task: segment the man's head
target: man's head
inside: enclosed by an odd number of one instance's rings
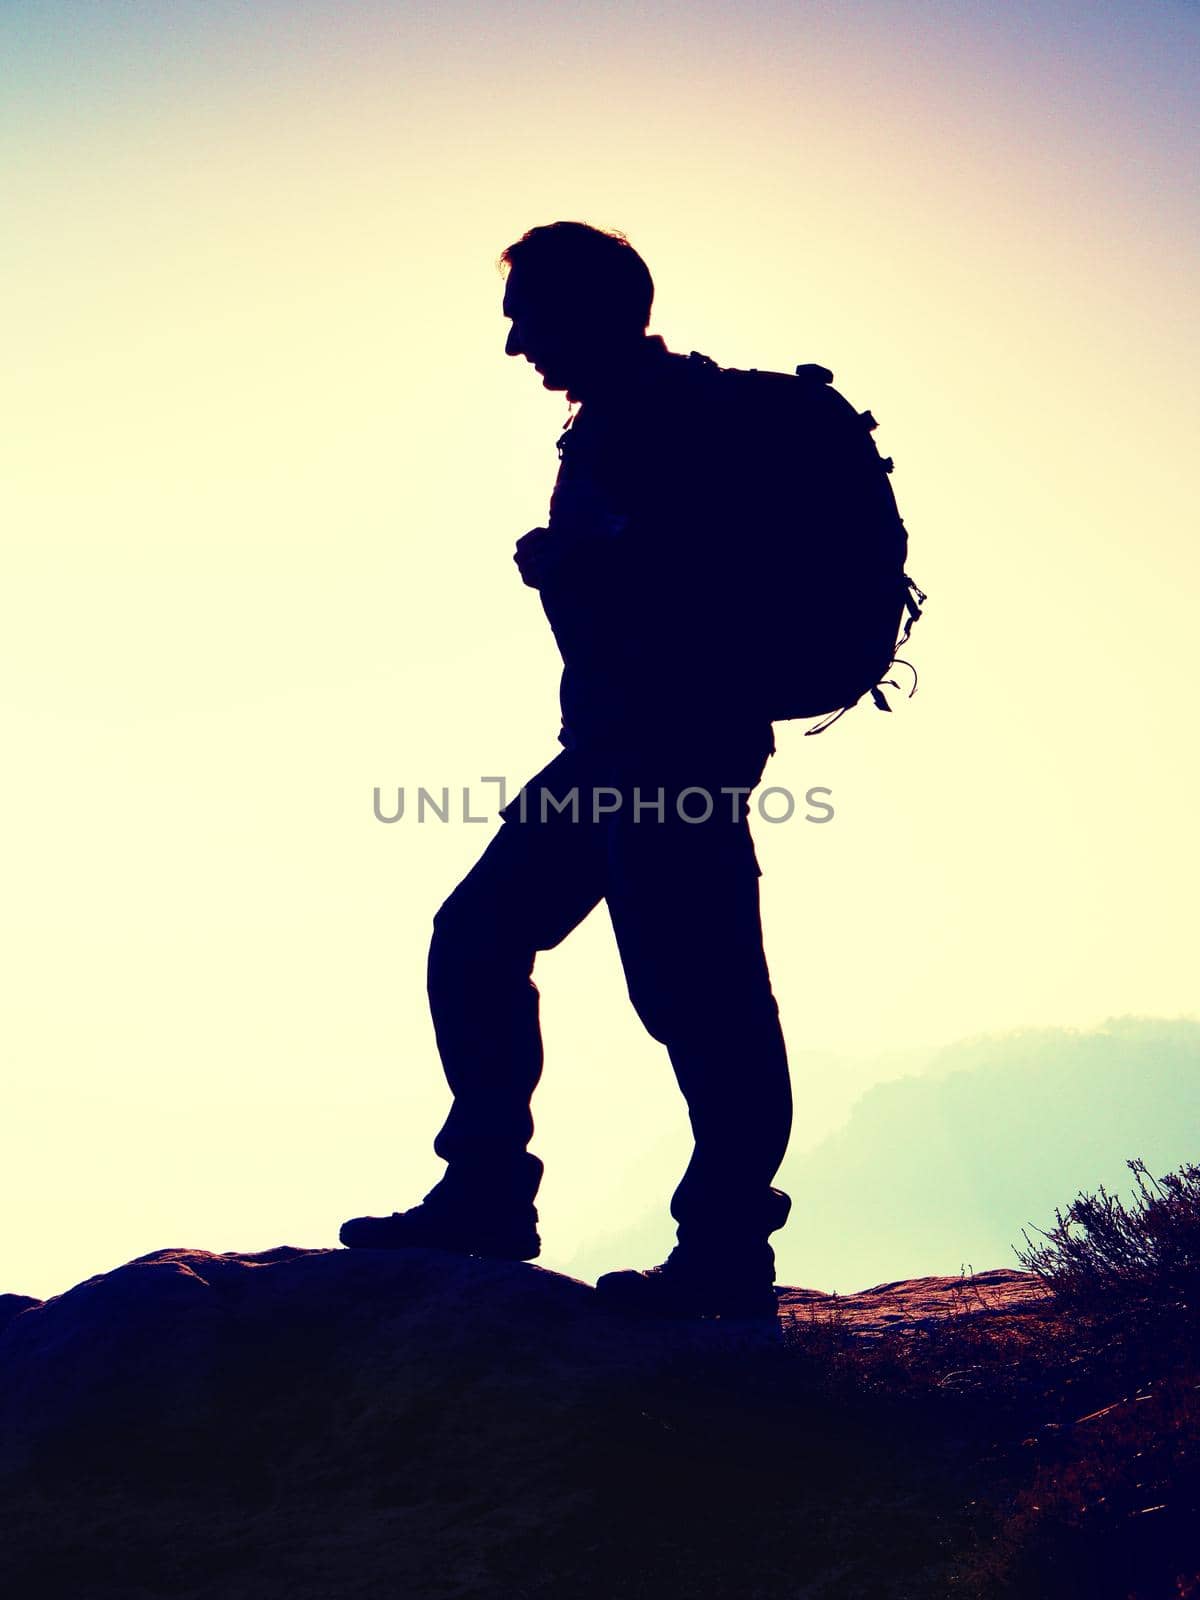
[[[562,221],[532,229],[501,253],[501,267],[508,270],[503,313],[512,320],[505,351],[512,356],[524,355],[542,376],[544,388],[567,391],[569,399],[580,398],[619,373],[643,346],[655,290],[645,262],[621,234],[603,231],[580,222]]]

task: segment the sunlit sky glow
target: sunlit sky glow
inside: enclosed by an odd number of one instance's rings
[[[844,394],[876,414],[929,609],[911,643],[921,691],[890,718],[863,707],[817,740],[781,727],[770,783],[833,789],[833,823],[756,824],[768,952],[796,1070],[797,1140],[821,1137],[822,1074],[867,1057],[884,1077],[942,1043],[981,1032],[1195,1011],[1195,735],[1196,7],[1182,4],[656,4],[111,4],[3,7],[7,412],[1,432],[6,557],[0,656],[5,782],[4,1053],[11,1077],[0,1166],[8,1191],[0,1289],[45,1294],[152,1247],[332,1244],[342,1216],[414,1203],[442,1170],[429,1145],[448,1105],[422,991],[429,918],[489,837],[485,826],[375,822],[371,791],[524,779],[555,753],[558,659],[535,597],[511,567],[512,541],[544,518],[565,404],[504,355],[498,252],[531,224],[571,216],[627,231],[657,280],[653,332],[730,365],[827,364]],[[647,1167],[646,1151],[685,1116],[665,1057],[630,1012],[603,911],[540,963],[548,1065],[535,1105],[547,1266],[612,1218],[663,1205],[678,1174]]]

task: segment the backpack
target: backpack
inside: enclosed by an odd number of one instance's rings
[[[706,387],[716,431],[707,443],[715,462],[712,493],[726,492],[725,513],[736,528],[753,635],[737,642],[756,703],[771,721],[824,718],[806,733],[820,733],[868,694],[879,710],[891,711],[882,686],[900,687],[889,674],[894,663],[908,667],[916,690],[916,671],[898,655],[927,597],[904,571],[909,543],[889,479],[894,461],[881,457],[871,435],[878,423],[869,411],[859,412],[832,386],[833,373],[818,364],[798,365],[794,374],[723,368],[697,351],[687,357],[695,377]]]

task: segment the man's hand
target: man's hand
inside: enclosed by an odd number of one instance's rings
[[[517,540],[513,558],[525,584],[531,587],[540,588],[544,579],[552,572],[557,564],[555,557],[554,542],[560,535],[552,535],[548,527],[536,527]]]
[[[586,546],[595,544],[595,539],[576,529],[539,527],[531,530],[517,541],[513,558],[526,585],[539,589],[562,568],[565,562],[572,557],[578,559],[579,554]]]
[[[604,524],[591,528],[563,527],[552,530],[546,527],[533,528],[517,541],[513,558],[525,584],[538,589],[571,558],[577,560],[590,549],[594,552],[608,549],[612,540],[622,532],[628,520],[625,516],[609,516]]]

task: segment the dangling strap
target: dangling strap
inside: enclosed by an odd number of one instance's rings
[[[928,597],[909,576],[905,573],[905,606],[908,613],[903,630],[897,641],[896,649],[900,648],[908,638],[914,623],[922,614],[922,607]],[[882,685],[900,689],[901,685],[892,679],[882,679],[880,685],[873,686],[870,692],[874,704],[879,710],[890,713],[892,709],[882,691]],[[840,718],[852,706],[844,706],[804,732],[806,737],[822,733]],[[911,699],[917,690],[918,674],[911,662],[895,654],[891,664],[904,666],[912,673],[913,681],[907,697]]]
[[[812,728],[805,730],[806,737],[822,733],[848,711],[850,706],[844,706]]]
[[[912,686],[908,692],[907,698],[912,698],[916,691],[918,684],[918,676],[916,668],[906,659],[897,656],[893,658],[893,665],[900,665],[905,667],[911,672],[913,680]],[[894,680],[888,679],[883,681],[889,686],[899,689],[901,686]]]
[[[909,637],[914,623],[922,614],[922,607],[928,598],[908,574],[904,574],[905,591],[905,607],[908,613],[903,630],[897,641],[897,648],[902,647]]]

